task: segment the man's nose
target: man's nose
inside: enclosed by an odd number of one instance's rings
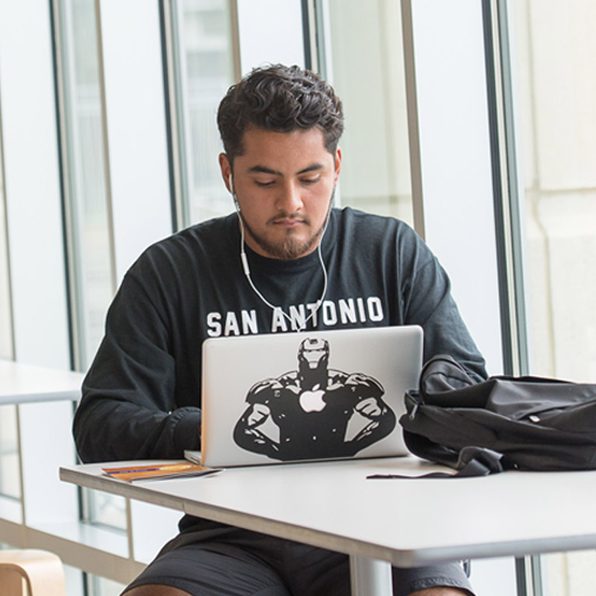
[[[300,188],[292,182],[283,185],[277,198],[276,205],[279,210],[290,214],[301,210],[302,206],[302,200],[300,194]]]

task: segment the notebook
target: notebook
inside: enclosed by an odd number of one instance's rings
[[[202,419],[201,461],[205,466],[222,467],[336,459],[399,456],[407,453],[398,419],[405,412],[404,393],[418,385],[423,350],[422,329],[417,326],[401,326],[210,338],[204,341],[202,351]]]

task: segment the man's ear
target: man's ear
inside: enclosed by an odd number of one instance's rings
[[[232,167],[229,158],[226,153],[221,152],[218,157],[221,174],[225,185],[227,189],[230,193],[233,193],[231,185]]]
[[[335,152],[334,159],[335,179],[335,183],[337,184],[341,170],[342,158],[342,152],[341,148],[338,147]]]

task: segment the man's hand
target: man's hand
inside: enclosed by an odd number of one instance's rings
[[[464,589],[445,587],[433,587],[435,588],[430,588],[416,591],[409,594],[409,596],[470,596],[469,591]]]

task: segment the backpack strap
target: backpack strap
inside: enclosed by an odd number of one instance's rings
[[[406,479],[451,478],[480,477],[502,472],[504,469],[502,461],[503,454],[486,448],[472,446],[468,446],[460,450],[458,460],[455,466],[457,470],[455,474],[440,472],[430,473],[421,475],[413,476],[393,474],[373,474],[366,477],[368,479]]]

